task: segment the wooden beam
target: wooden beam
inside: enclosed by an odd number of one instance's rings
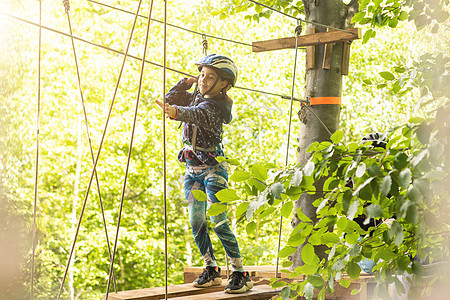
[[[315,67],[315,47],[317,46],[306,46],[306,68],[307,70],[314,69]],[[306,33],[309,34],[314,34],[315,32],[315,28],[313,27],[308,27]]]
[[[334,43],[328,43],[324,45],[325,49],[324,50],[324,54],[322,68],[323,69],[329,70],[331,67],[331,60],[333,51],[333,47]],[[328,28],[327,29],[328,32],[334,31],[332,29]]]
[[[318,45],[331,43],[335,43],[360,39],[362,35],[360,28],[349,28],[344,31],[338,31],[322,32],[300,36],[299,35],[298,42],[298,47]],[[262,41],[252,42],[252,52],[260,52],[284,49],[295,48],[296,38],[294,37],[288,37],[279,39]]]
[[[349,69],[350,50],[350,43],[348,42],[344,42],[343,44],[343,48],[342,67],[342,75],[348,75]]]

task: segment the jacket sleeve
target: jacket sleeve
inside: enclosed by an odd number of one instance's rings
[[[173,86],[165,96],[166,103],[170,104],[171,105],[184,106],[188,106],[191,101],[192,95],[193,94],[188,92],[192,85],[185,82],[186,78],[182,78],[175,86]]]
[[[181,107],[177,106],[178,114],[175,120],[197,125],[206,129],[211,129],[219,127],[223,122],[222,114],[219,108],[211,101],[204,101],[199,104],[195,106],[187,107]]]

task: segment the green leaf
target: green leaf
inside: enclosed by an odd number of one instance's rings
[[[232,180],[236,182],[239,182],[244,181],[251,177],[251,176],[248,172],[240,170],[236,170],[232,175],[230,178],[230,180]]]
[[[343,131],[339,130],[338,130],[332,134],[330,138],[331,140],[334,144],[338,144],[342,139],[344,135]]]
[[[308,275],[306,279],[315,287],[319,289],[321,289],[323,286],[324,282],[323,277],[317,274],[312,274],[314,275]]]
[[[300,206],[297,210],[297,215],[300,220],[306,222],[311,222],[312,224],[312,220],[308,217],[302,212],[301,208]]]
[[[408,157],[405,153],[401,152],[397,153],[394,159],[394,166],[397,170],[401,170],[405,167],[407,166],[407,161]]]
[[[226,161],[230,164],[237,166],[240,166],[240,164],[239,160],[235,159],[227,159]]]
[[[255,222],[253,221],[252,221],[248,223],[246,227],[246,231],[248,235],[249,235],[255,232],[257,226]]]
[[[315,166],[314,162],[310,160],[304,167],[303,170],[305,176],[311,176],[314,170]]]
[[[335,233],[331,232],[326,232],[322,237],[322,242],[325,244],[333,243],[331,244],[337,243],[341,240],[339,238]]]
[[[206,193],[200,190],[194,190],[193,189],[192,194],[195,198],[198,201],[202,201],[202,202],[207,200],[207,196]]]
[[[358,200],[352,202],[348,210],[347,215],[348,219],[353,220],[353,219],[357,212],[360,204]]]
[[[307,282],[303,290],[304,293],[304,297],[308,300],[312,299],[314,294],[314,287],[311,283]]]
[[[408,168],[407,168],[400,172],[398,179],[399,179],[399,183],[401,187],[406,188],[408,187],[411,181],[412,175],[411,170]]]
[[[381,77],[385,79],[386,80],[394,80],[395,78],[395,77],[392,73],[385,71],[379,73]]]
[[[364,34],[362,43],[364,44],[368,42],[367,41],[371,38],[373,31],[372,29],[368,29]],[[364,24],[366,23],[361,23]]]
[[[235,190],[231,189],[223,189],[218,192],[215,195],[218,199],[220,202],[225,203],[231,202],[240,199]]]
[[[297,248],[289,246],[287,246],[285,247],[279,251],[278,256],[278,257],[282,258],[287,257],[290,255],[294,254],[296,252]]]
[[[295,247],[301,246],[304,242],[305,242],[306,238],[305,236],[298,233],[289,237],[287,244],[290,246]]]
[[[285,192],[285,188],[283,184],[279,182],[276,182],[270,186],[269,189],[269,193],[273,195],[276,199],[281,199],[281,193],[284,192]]]
[[[339,284],[345,288],[348,288],[350,285],[351,284],[351,280],[347,278],[345,279],[343,279],[339,281]]]
[[[354,232],[352,233],[347,233],[345,236],[345,241],[349,243],[350,244],[355,244],[357,243],[360,236],[358,233],[354,233]]]
[[[346,271],[347,269],[347,274],[348,274],[350,278],[357,279],[358,279],[360,275],[361,269],[358,264],[352,261],[350,261],[347,265]]]
[[[219,203],[214,203],[208,208],[207,215],[210,216],[216,216],[226,211],[227,210],[227,206],[225,204]]]
[[[398,17],[398,19],[402,21],[407,20],[409,16],[407,12],[405,11],[401,11],[401,12]]]
[[[249,205],[249,203],[248,202],[244,202],[240,204],[239,204],[236,210],[236,217],[239,217],[246,212]]]
[[[263,219],[272,214],[276,209],[274,206],[269,206],[268,208],[263,211],[260,215],[260,219]]]
[[[287,219],[290,215],[293,209],[293,203],[291,201],[287,201],[289,202],[284,203],[281,209],[281,213],[283,217]]]
[[[283,300],[285,300],[289,299],[290,294],[291,290],[292,289],[288,286],[285,287],[284,286],[280,294]]]
[[[291,183],[290,181],[291,186],[298,187],[302,182],[303,177],[303,173],[302,170],[298,169],[296,169],[292,177]]]
[[[381,194],[385,197],[389,194],[391,188],[392,180],[390,175],[386,175],[382,180],[380,184],[380,190]]]
[[[301,250],[301,257],[304,263],[305,262],[307,264],[312,264],[319,259],[315,253],[314,248],[311,244],[307,244],[303,246]]]
[[[351,295],[355,295],[359,293],[361,291],[357,289],[354,289],[351,291]]]
[[[360,163],[362,164],[359,164],[356,170],[355,175],[358,178],[362,177],[365,173],[366,171],[366,167],[365,163]]]
[[[256,178],[261,181],[265,181],[266,180],[268,176],[267,173],[267,169],[261,164],[257,163],[253,165],[250,170],[251,170],[252,175]]]
[[[379,205],[375,204],[371,204],[367,207],[366,208],[366,214],[371,218],[378,218],[382,217],[383,213],[383,210]]]

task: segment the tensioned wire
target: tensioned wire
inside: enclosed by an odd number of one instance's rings
[[[285,162],[285,166],[288,166],[289,155],[290,137],[292,121],[293,102],[294,98],[294,93],[296,76],[297,58],[298,51],[297,48],[298,42],[298,38],[301,32],[301,25],[299,20],[297,26],[295,30],[296,43],[295,50],[293,69],[292,83],[291,90],[291,97],[289,113],[288,132],[287,137]],[[277,254],[275,274],[275,278],[278,278],[279,264],[279,259],[278,255],[280,251],[283,220],[283,215],[281,215],[280,218],[279,232],[277,250]],[[282,207],[284,204],[284,200],[281,205]]]
[[[297,21],[301,21],[307,23],[317,26],[318,26],[331,29],[345,32],[353,34],[353,33],[344,29],[335,27],[328,25],[323,24],[311,21],[309,21],[299,18],[293,16],[278,10],[272,7],[258,2],[253,0],[248,0],[248,1],[260,6],[264,7],[271,10],[283,15],[297,20]]]
[[[87,136],[92,162],[94,165],[95,159],[89,129],[89,124],[85,104],[83,92],[81,85],[81,80],[78,62],[74,40],[75,39],[71,38],[72,47],[73,51],[75,65],[76,69],[78,84],[78,88],[80,95],[84,118],[86,129]],[[104,210],[99,181],[97,172],[95,169],[95,176],[97,187],[99,199],[99,203],[101,210],[103,224],[105,232],[106,239],[109,257],[110,261],[112,258],[110,244],[108,234],[105,215]],[[67,16],[68,24],[71,36],[73,34],[72,29],[70,15],[70,0],[64,0],[63,3],[65,8],[65,12]],[[114,290],[117,292],[117,286],[114,271],[113,269]]]
[[[69,257],[68,262],[71,260],[73,253],[76,241],[79,231],[82,219],[87,202],[94,175],[101,151],[109,122],[112,111],[115,101],[118,90],[119,85],[124,68],[128,54],[137,20],[137,16],[139,11],[142,0],[140,0],[132,28],[130,34],[124,57],[115,88],[112,101],[111,102],[108,114],[103,133],[98,149],[97,154],[93,168],[91,174],[89,183],[86,192],[78,223]],[[59,300],[61,296],[65,280],[67,275],[68,269],[68,263],[67,263],[63,278],[61,282],[60,288],[57,299]],[[116,247],[116,243],[114,247],[113,258],[114,258]],[[111,268],[113,265],[113,259],[111,261]],[[108,287],[109,285],[109,279],[108,281]]]
[[[131,159],[131,155],[133,146],[134,136],[136,124],[141,92],[144,71],[145,63],[145,58],[147,49],[149,32],[150,28],[150,17],[152,13],[153,4],[153,0],[152,0],[150,5],[149,12],[149,20],[147,24],[146,38],[143,53],[143,58],[141,66],[140,77],[137,95],[135,110],[131,135],[126,168],[123,185],[121,197],[120,206],[117,224],[113,254],[110,267],[107,287],[106,294],[106,299],[108,299],[109,289],[110,285],[111,277],[113,273],[114,266],[114,259],[117,247],[121,218],[123,209],[124,201],[124,197],[126,188],[128,171]],[[142,1],[140,1],[137,11],[139,11],[140,5]]]
[[[167,45],[167,0],[164,0],[164,11],[163,46],[163,77],[162,88],[163,86],[162,95],[163,111],[162,115],[163,131],[163,176],[164,174],[163,183],[163,191],[164,213],[164,235],[165,257],[165,299],[168,299],[168,254],[167,223],[167,167],[166,156],[167,152],[166,145],[166,133],[165,112],[164,114],[166,101],[165,102],[166,79]],[[148,21],[150,24],[150,19]],[[143,60],[144,65],[145,60]]]
[[[254,46],[251,44],[226,38],[214,36],[209,34],[203,33],[190,29],[176,25],[168,23],[166,23],[168,27],[169,26],[175,28],[195,34],[204,36],[210,38],[212,38],[233,43],[251,47],[255,47],[260,48],[259,46]],[[120,8],[110,5],[97,1],[93,0],[86,0],[86,1],[97,4],[98,5],[103,6],[129,14],[135,14],[131,12],[124,9]],[[164,24],[164,21],[162,21],[155,19],[151,19],[151,20],[159,23]],[[138,17],[147,18],[146,16],[140,15]]]
[[[39,27],[38,44],[38,78],[37,101],[36,124],[36,144],[35,167],[34,194],[33,213],[32,238],[32,248],[31,267],[30,300],[34,299],[34,266],[35,262],[36,240],[36,230],[37,208],[38,189],[39,159],[39,139],[40,117],[40,100],[41,88],[40,84],[41,78],[41,40],[42,32],[41,27]],[[39,24],[41,24],[42,18],[42,4],[41,0],[39,0]]]
[[[22,22],[42,28],[64,36],[71,37],[75,39],[97,47],[105,49],[124,56],[124,52],[90,41],[86,39],[82,38],[48,27],[10,14],[6,13],[0,11],[0,14]],[[235,88],[251,92],[279,97],[286,100],[290,99],[290,96],[280,94],[256,89],[238,86],[235,86]],[[186,76],[193,77],[194,75],[178,70],[171,68],[166,66],[166,69],[179,74]],[[145,62],[160,68],[164,68],[162,65],[145,59]],[[128,57],[138,60],[142,60],[142,58],[133,55],[127,54]],[[309,101],[304,99],[294,98],[294,101],[302,102],[306,103]]]

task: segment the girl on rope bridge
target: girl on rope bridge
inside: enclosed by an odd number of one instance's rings
[[[227,188],[228,176],[228,169],[225,162],[219,163],[215,158],[219,156],[224,156],[222,145],[223,124],[228,124],[232,119],[231,111],[233,102],[226,93],[237,81],[237,68],[233,61],[226,56],[211,54],[200,59],[196,64],[201,73],[197,77],[183,78],[165,95],[166,102],[164,111],[168,118],[183,122],[182,139],[184,146],[178,154],[178,161],[187,163],[184,183],[185,199],[187,199],[190,222],[194,238],[206,265],[206,270],[192,283],[196,287],[207,287],[222,284],[220,269],[217,265],[207,227],[206,211],[211,204],[220,202],[215,195],[219,191]],[[221,241],[230,260],[233,270],[230,280],[225,289],[226,293],[243,293],[251,289],[253,285],[248,273],[244,270],[239,248],[236,238],[229,226],[226,211],[216,216],[210,217],[212,223],[216,224],[214,230]],[[208,201],[198,201],[193,195],[193,190],[200,190],[206,193]],[[188,91],[194,83],[198,83],[199,93],[189,93]],[[163,104],[156,99],[157,104],[162,108]]]

